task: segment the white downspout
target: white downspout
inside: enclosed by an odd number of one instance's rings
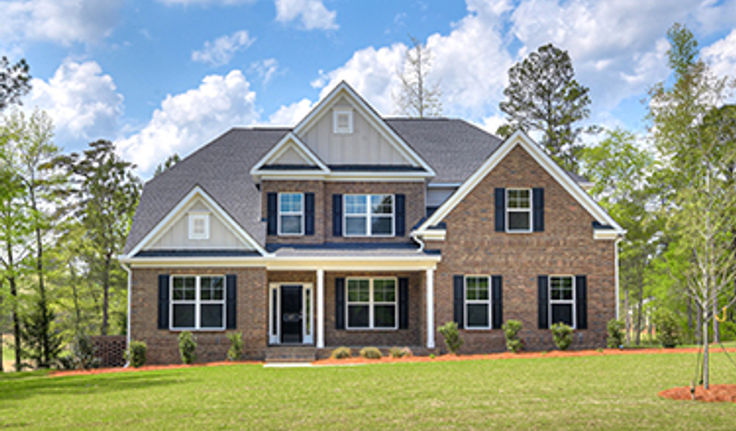
[[[131,323],[130,319],[131,315],[131,299],[132,295],[131,293],[132,273],[130,267],[125,264],[120,262],[121,267],[126,271],[128,275],[127,288],[127,307],[126,330],[126,351],[130,351],[131,335]],[[123,367],[126,368],[130,366],[130,360],[129,357]]]
[[[418,243],[420,247],[417,251],[420,253],[424,251],[425,244],[424,241],[419,238],[419,236],[416,231],[415,231],[410,234],[411,239]]]
[[[615,241],[614,245],[615,261],[615,302],[616,300],[615,317],[618,321],[620,317],[620,297],[619,274],[619,258],[618,245],[622,238],[620,235]]]

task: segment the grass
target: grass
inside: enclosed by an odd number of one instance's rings
[[[579,430],[604,429],[733,430],[736,404],[682,402],[659,399],[656,392],[670,387],[687,385],[692,376],[695,358],[694,354],[660,354],[420,363],[385,364],[351,367],[265,369],[258,365],[242,365],[52,378],[37,374],[21,373],[12,378],[0,378],[0,428],[59,429],[127,429],[225,429],[236,428],[259,429],[435,429],[562,429]],[[736,383],[736,370],[721,353],[713,356],[713,383]]]

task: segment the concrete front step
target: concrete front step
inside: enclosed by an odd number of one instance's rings
[[[266,362],[313,362],[316,358],[316,348],[312,346],[271,346],[267,349],[265,358]]]

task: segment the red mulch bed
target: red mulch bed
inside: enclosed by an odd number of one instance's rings
[[[602,351],[594,350],[583,350],[561,351],[556,350],[547,352],[526,352],[514,353],[508,352],[485,354],[457,355],[449,354],[437,356],[433,359],[428,356],[416,356],[405,358],[400,358],[384,357],[380,359],[368,359],[360,357],[354,357],[342,359],[332,359],[332,358],[317,360],[312,364],[319,365],[337,365],[360,364],[415,362],[457,361],[470,360],[486,360],[520,358],[576,357],[642,354],[694,353],[698,353],[698,348],[675,348],[671,349],[655,348],[647,348],[643,349],[603,349]],[[736,348],[729,348],[728,352],[736,352]]]
[[[120,367],[112,368],[101,368],[85,370],[75,370],[53,371],[48,374],[52,377],[57,377],[75,375],[89,375],[113,373],[144,371],[163,370],[198,367],[221,366],[247,364],[259,364],[262,362],[256,361],[221,361],[219,362],[213,362],[188,365],[182,364],[158,365],[148,365],[137,368],[132,367],[124,368]]]
[[[707,402],[732,402],[736,403],[736,384],[719,384],[717,385],[711,385],[707,391],[701,386],[696,387],[695,392],[695,400]],[[684,387],[677,387],[661,391],[658,395],[661,397],[676,400],[692,400],[689,386]]]

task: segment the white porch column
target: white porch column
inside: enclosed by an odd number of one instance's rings
[[[317,301],[316,326],[317,332],[316,337],[316,348],[324,348],[324,269],[317,269],[317,296],[316,294]]]
[[[431,349],[435,348],[435,336],[434,313],[434,269],[426,269],[426,309],[427,339],[427,348]]]

